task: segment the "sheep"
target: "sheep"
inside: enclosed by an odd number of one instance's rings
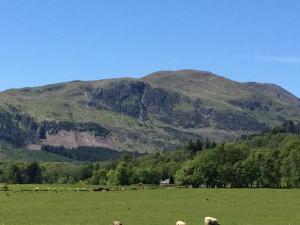
[[[79,191],[83,192],[87,192],[88,190],[85,188],[80,188]]]
[[[204,222],[205,220],[205,225],[220,225],[217,219],[210,217],[205,217]]]
[[[186,225],[186,223],[182,221],[178,221],[177,220],[176,225]]]
[[[118,221],[114,221],[113,224],[114,225],[122,225],[122,223]]]

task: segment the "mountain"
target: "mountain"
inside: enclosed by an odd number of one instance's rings
[[[120,151],[150,152],[174,149],[192,139],[207,138],[219,141],[232,139],[244,134],[260,132],[289,120],[300,122],[300,99],[278,86],[272,84],[244,83],[235,82],[209,72],[192,70],[181,70],[179,71],[163,71],[154,73],[139,79],[124,78],[94,81],[75,81],[32,88],[12,89],[0,93],[0,140],[25,148],[39,150],[44,146],[63,146],[67,149],[76,149],[80,147],[93,147],[105,151],[109,149]]]

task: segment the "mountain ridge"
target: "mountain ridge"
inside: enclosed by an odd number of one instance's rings
[[[155,72],[141,78],[119,78],[91,81],[73,81],[47,85],[32,88],[10,89],[0,93],[0,111],[7,120],[0,120],[0,139],[14,140],[14,133],[22,134],[24,147],[49,145],[66,147],[71,146],[83,147],[87,145],[91,147],[103,147],[121,151],[127,151],[150,152],[174,149],[192,139],[210,139],[218,141],[233,139],[241,135],[260,132],[278,125],[289,120],[299,122],[300,114],[300,100],[290,92],[274,84],[263,84],[252,82],[239,82],[230,80],[207,71],[187,70],[180,70],[176,71],[161,71]],[[98,135],[102,129],[108,130],[104,135]],[[41,139],[41,129],[45,133]],[[11,133],[11,137],[7,137],[7,133]],[[12,128],[9,132],[7,127]]]

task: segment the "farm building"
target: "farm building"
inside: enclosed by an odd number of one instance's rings
[[[167,180],[161,180],[160,185],[162,186],[166,185],[170,185],[170,179],[165,179]]]

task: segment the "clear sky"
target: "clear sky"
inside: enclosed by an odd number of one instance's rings
[[[139,77],[158,70],[195,69],[208,70],[235,80],[245,81],[271,82],[282,86],[300,97],[300,0],[142,0],[4,0],[0,0],[0,90],[16,87],[33,86],[71,80],[90,80],[124,76]]]

